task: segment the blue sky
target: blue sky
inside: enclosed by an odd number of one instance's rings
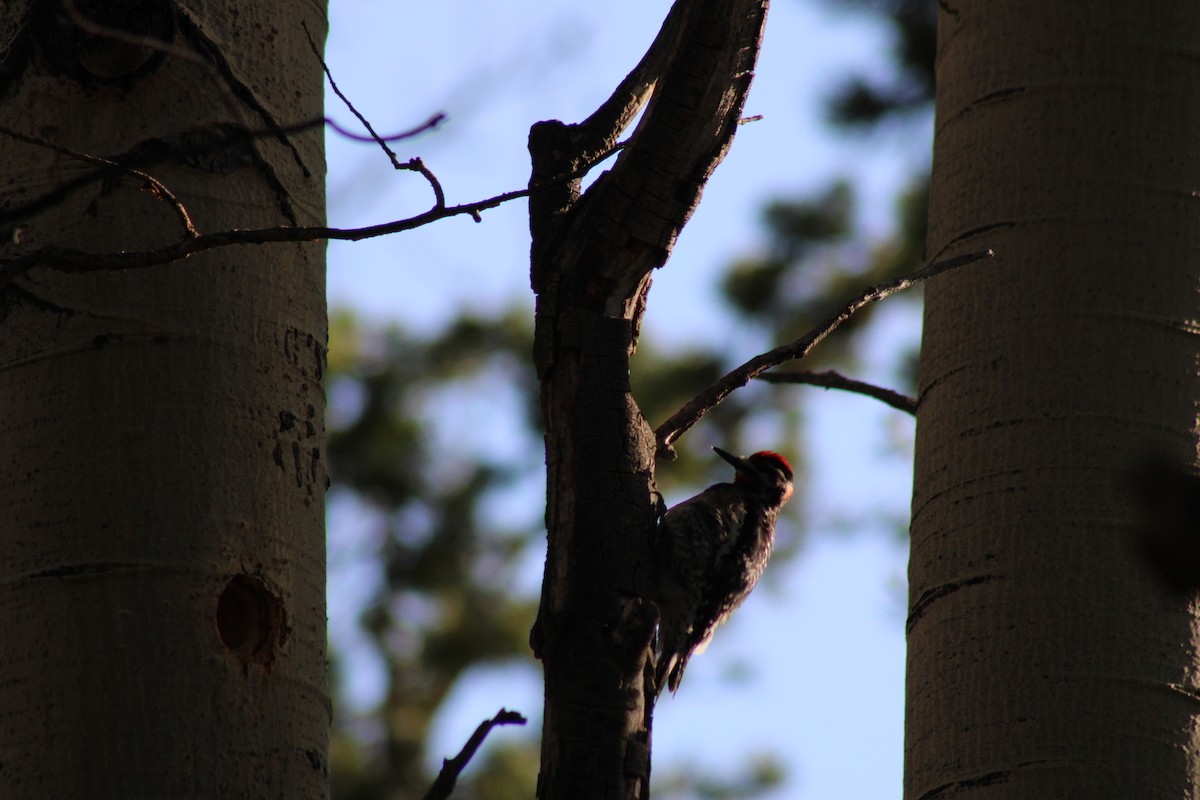
[[[660,704],[655,730],[656,765],[690,762],[731,770],[754,753],[771,750],[788,762],[789,780],[779,797],[899,798],[901,787],[906,552],[881,519],[906,513],[911,482],[912,419],[864,398],[805,389],[784,389],[810,402],[813,478],[808,505],[786,509],[784,523],[811,531],[805,551],[756,592],[704,655],[693,661],[679,695]],[[401,4],[383,0],[332,0],[326,59],[339,85],[380,132],[406,129],[441,110],[450,118],[442,128],[399,150],[402,159],[418,154],[439,177],[452,205],[523,187],[528,178],[527,131],[537,119],[581,120],[635,63],[656,32],[669,3],[631,0],[586,5],[559,0],[528,0],[518,4],[470,0]],[[776,0],[770,11],[764,48],[746,112],[765,119],[742,128],[667,266],[656,276],[644,329],[662,346],[733,341],[747,359],[768,343],[740,330],[715,300],[715,279],[731,260],[760,246],[759,209],[767,198],[800,195],[846,173],[863,180],[863,224],[875,233],[887,231],[895,190],[928,158],[929,124],[916,124],[888,138],[848,138],[823,126],[820,100],[850,66],[877,73],[886,65],[887,31],[848,12],[835,13],[811,0]],[[383,239],[330,245],[330,304],[351,306],[374,320],[397,320],[417,330],[434,331],[462,309],[489,312],[520,302],[532,305],[528,284],[528,233],[525,203],[519,201],[485,213],[481,225],[462,217]],[[408,216],[431,205],[430,189],[413,173],[395,173],[379,150],[330,136],[328,194],[331,225],[357,226]],[[458,688],[435,725],[430,762],[456,752],[477,723],[503,705],[540,717],[539,673],[522,667],[477,671]],[[910,306],[883,307],[864,361],[863,378],[891,383],[896,354],[917,340],[919,319]],[[345,631],[353,614],[352,578],[331,586],[331,628]],[[371,670],[364,666],[354,690],[363,703],[372,698]],[[353,120],[330,94],[327,113],[348,126]],[[787,451],[787,443],[763,441],[762,446]]]

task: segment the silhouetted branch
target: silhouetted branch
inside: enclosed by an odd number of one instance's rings
[[[194,237],[199,235],[185,207],[164,183],[148,173],[106,158],[85,153],[1,126],[0,133],[23,142],[51,150],[83,162],[102,166],[106,173],[111,171],[120,174],[127,174],[144,181],[149,192],[168,205],[180,219],[181,224],[188,235]]]
[[[833,370],[818,372],[769,372],[756,376],[757,380],[778,384],[804,384],[856,393],[876,399],[896,409],[912,415],[916,414],[916,399],[896,391],[847,377]]]
[[[362,228],[344,229],[317,226],[256,229],[238,229],[202,235],[152,250],[131,252],[97,253],[53,246],[42,247],[26,255],[0,260],[0,285],[35,266],[44,266],[62,271],[80,272],[140,268],[166,264],[206,250],[237,244],[262,244],[282,242],[308,242],[322,240],[345,240],[354,241],[406,231],[443,219],[465,214],[480,222],[480,212],[528,195],[528,190],[517,190],[472,203],[446,207],[440,195],[440,186],[433,184],[440,201],[434,208],[412,217]]]
[[[84,15],[80,10],[74,0],[64,0],[62,8],[66,18],[71,24],[89,35],[108,39],[128,45],[147,49],[187,61],[200,66],[208,66],[205,61],[193,52],[156,37],[141,34],[125,29],[105,25]]]
[[[325,123],[341,134],[358,141],[372,141],[378,144],[388,156],[396,170],[405,169],[394,152],[388,147],[387,142],[399,140],[412,137],[427,130],[433,129],[445,119],[445,115],[439,112],[420,126],[390,137],[383,137],[378,134],[364,115],[360,112],[340,89],[304,21],[301,21],[301,25],[313,53],[321,65],[333,91],[370,134],[369,138],[350,133],[327,118]]]
[[[417,171],[428,181],[435,196],[435,205],[433,210],[444,209],[446,204],[444,192],[436,176],[427,168],[419,157],[415,157],[406,162],[396,164],[396,169]],[[477,214],[472,215],[476,222],[480,221]]]
[[[200,252],[230,245],[331,240],[355,241],[402,232],[453,216],[468,215],[476,222],[482,222],[481,213],[509,201],[529,196],[530,189],[515,190],[471,203],[448,206],[439,180],[419,157],[400,163],[399,168],[419,172],[428,181],[436,202],[428,211],[411,217],[371,226],[347,229],[318,226],[236,229],[200,235],[186,220],[189,238],[153,250],[98,253],[49,245],[20,256],[0,258],[0,286],[35,266],[77,272],[142,268],[169,263]],[[0,133],[33,144],[50,148],[103,165],[101,169],[81,178],[65,183],[46,195],[16,209],[0,210],[0,224],[16,221],[53,205],[84,185],[123,174],[134,174],[161,188],[169,201],[175,197],[151,176],[134,169],[131,164],[164,160],[161,152],[150,158],[142,155],[116,160],[81,154],[0,126]],[[222,144],[203,148],[204,152],[225,149],[239,136],[275,135],[275,131],[262,133],[230,128]],[[589,163],[579,172],[557,177],[564,182],[578,178],[594,165]],[[282,130],[289,132],[327,121],[322,119],[309,123],[302,123]],[[440,121],[441,115],[436,115],[415,131],[429,128]],[[623,141],[603,154],[604,159],[624,146]],[[186,215],[182,205],[175,201],[179,210]]]
[[[253,131],[237,125],[213,126],[209,140],[200,145],[191,140],[186,147],[174,146],[162,140],[152,140],[153,146],[119,155],[107,157],[78,153],[62,146],[0,125],[0,134],[34,145],[44,147],[96,164],[101,168],[62,183],[40,196],[20,205],[0,209],[0,224],[19,223],[61,203],[73,193],[93,184],[105,182],[126,174],[134,174],[147,180],[156,180],[137,169],[184,158],[194,159],[234,150],[255,139],[301,132],[318,126],[329,125],[341,134],[357,141],[375,141],[346,132],[328,118],[321,117],[270,130]],[[418,127],[384,139],[391,140],[412,135],[436,126],[444,118],[439,113]],[[401,164],[399,168],[420,172],[428,178],[427,169],[415,167],[412,161]]]
[[[342,126],[330,117],[324,117],[320,121],[344,138],[354,141],[370,143],[383,142],[394,142],[414,137],[427,131],[435,129],[446,120],[446,115],[442,112],[437,112],[424,122],[410,129],[386,136],[380,135],[366,136],[352,132]]]
[[[656,37],[639,62],[627,75],[604,102],[586,119],[574,127],[579,138],[581,162],[592,163],[607,156],[597,155],[610,151],[617,139],[637,115],[667,68],[683,29],[687,8],[685,3],[674,3],[669,11]]]
[[[786,362],[803,358],[819,343],[863,307],[943,273],[992,256],[991,250],[970,253],[931,264],[904,277],[869,288],[809,332],[790,343],[756,356],[725,375],[690,401],[655,430],[658,446],[658,457],[670,460],[676,455],[671,444],[732,392],[767,370]]]
[[[424,796],[424,800],[445,800],[452,793],[459,776],[493,727],[499,725],[517,724],[524,725],[527,721],[521,714],[501,708],[495,717],[480,724],[459,753],[455,758],[443,759],[443,767],[429,789]]]

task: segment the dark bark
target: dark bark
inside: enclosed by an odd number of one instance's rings
[[[530,643],[545,667],[546,702],[539,798],[648,797],[651,686],[647,669],[654,614],[650,600],[654,567],[649,544],[656,517],[653,490],[655,439],[629,390],[629,359],[634,351],[654,267],[662,266],[698,201],[702,187],[728,149],[737,126],[759,47],[767,0],[679,0],[644,59],[593,116],[582,123],[540,122],[530,132],[531,282],[537,297],[534,357],[542,387],[542,405],[546,428],[548,554],[539,616]],[[581,194],[582,175],[618,147],[618,137],[645,102],[645,114],[611,170]]]

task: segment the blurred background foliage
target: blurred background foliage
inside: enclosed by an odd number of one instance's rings
[[[329,425],[332,474],[329,541],[331,582],[353,589],[339,601],[357,604],[357,627],[331,636],[335,701],[332,760],[335,800],[399,800],[422,797],[432,779],[425,745],[431,722],[453,687],[472,668],[512,664],[541,673],[526,644],[535,613],[544,536],[541,507],[513,504],[511,497],[537,495],[544,480],[536,381],[530,363],[532,320],[523,307],[491,318],[463,316],[431,338],[416,336],[397,323],[382,327],[366,324],[345,308],[331,312]],[[874,237],[857,228],[854,181],[842,178],[811,196],[775,199],[763,208],[760,254],[731,263],[719,289],[741,325],[760,331],[763,342],[783,343],[802,334],[863,288],[920,267],[924,243],[928,163],[915,166],[908,189],[896,200],[892,230]],[[912,0],[862,0],[845,11],[884,17],[893,31],[892,73],[884,78],[847,75],[825,99],[829,124],[843,136],[861,136],[863,146],[903,128],[903,118],[932,113],[935,3]],[[684,440],[663,492],[676,499],[725,476],[707,448],[713,441],[741,451],[746,429],[768,424],[786,444],[800,475],[804,471],[800,394],[757,384],[736,393]],[[644,336],[634,361],[633,390],[649,422],[655,426],[702,388],[753,353],[708,349],[662,350]],[[533,718],[527,729],[510,729],[480,755],[454,796],[495,800],[533,797],[538,767],[537,709],[522,709]],[[655,769],[655,795],[660,797],[743,798],[759,795],[784,781],[782,761],[765,752],[737,774],[713,775],[697,764]],[[834,367],[853,374],[857,344],[872,323],[869,311],[858,316],[815,352],[805,370]],[[377,700],[364,707],[348,698],[350,668],[373,676]],[[505,431],[466,429],[455,421],[481,419],[475,405],[515,420]],[[794,535],[781,541],[775,558],[793,556],[801,544]],[[917,302],[918,294],[903,294],[888,303]],[[892,387],[912,393],[912,368],[906,386]]]

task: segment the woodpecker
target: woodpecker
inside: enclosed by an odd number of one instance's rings
[[[690,656],[704,652],[716,628],[736,610],[758,582],[771,555],[777,514],[793,492],[793,472],[787,461],[775,451],[759,451],[745,458],[714,447],[714,451],[737,470],[733,483],[718,483],[667,511],[656,530],[654,547],[658,565],[657,600],[660,616],[656,668],[656,694],[665,686],[676,692]]]

